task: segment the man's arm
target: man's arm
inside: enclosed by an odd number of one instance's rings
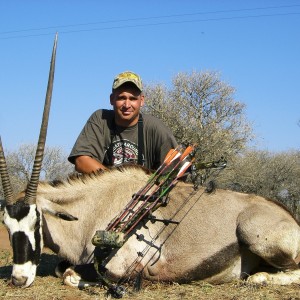
[[[96,171],[100,169],[103,170],[107,170],[107,168],[102,164],[93,158],[88,156],[83,155],[81,156],[77,156],[74,161],[76,171],[82,173],[91,173]]]

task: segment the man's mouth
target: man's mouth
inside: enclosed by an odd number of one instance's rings
[[[125,115],[129,115],[133,112],[131,111],[122,111],[122,114]]]

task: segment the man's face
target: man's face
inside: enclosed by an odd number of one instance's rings
[[[110,96],[110,102],[114,109],[115,113],[115,121],[117,125],[124,127],[132,126],[136,124],[138,121],[140,109],[144,103],[144,96],[138,88],[133,85],[129,84],[124,84],[112,92]]]

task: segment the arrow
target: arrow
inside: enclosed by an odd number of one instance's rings
[[[155,189],[150,195],[148,195],[143,204],[138,207],[138,208],[126,222],[121,225],[121,227],[116,230],[119,231],[125,230],[126,226],[133,220],[133,218],[137,217],[140,212],[146,207],[148,201],[156,192],[160,190],[167,181],[182,162],[183,161],[187,158],[190,153],[194,150],[195,146],[189,146],[180,157],[179,161],[178,162],[172,169],[164,179]],[[192,162],[187,163],[189,164],[184,164],[180,169],[178,173],[175,178],[172,182],[176,182],[174,180],[178,180],[179,178],[183,176],[183,171],[185,172],[192,163]],[[138,217],[138,220],[134,222],[134,223],[130,228],[125,234],[126,234],[133,229],[142,218],[147,214],[147,209],[149,212],[149,208],[147,208],[146,212],[142,213],[141,217]],[[156,201],[152,202],[151,208],[155,206],[158,201],[162,196],[161,194],[157,199]],[[172,187],[170,186],[168,190]],[[180,175],[180,177],[177,176]]]
[[[150,178],[144,187],[143,187],[132,197],[131,201],[130,201],[119,215],[118,217],[114,218],[112,222],[109,223],[106,229],[107,230],[111,230],[119,224],[123,219],[127,217],[130,212],[129,210],[130,210],[134,209],[139,201],[155,184],[163,174],[165,170],[169,167],[174,160],[178,159],[181,155],[180,151],[178,150],[182,146],[178,146],[174,149],[171,149],[167,154],[162,164]]]

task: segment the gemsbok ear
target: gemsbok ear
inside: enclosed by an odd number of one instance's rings
[[[52,202],[44,198],[41,204],[41,208],[43,212],[43,213],[47,213],[55,217],[68,221],[74,221],[78,220],[78,218],[69,213],[58,204]]]
[[[74,221],[78,220],[78,218],[66,212],[57,212],[56,215],[57,217],[67,221]]]

